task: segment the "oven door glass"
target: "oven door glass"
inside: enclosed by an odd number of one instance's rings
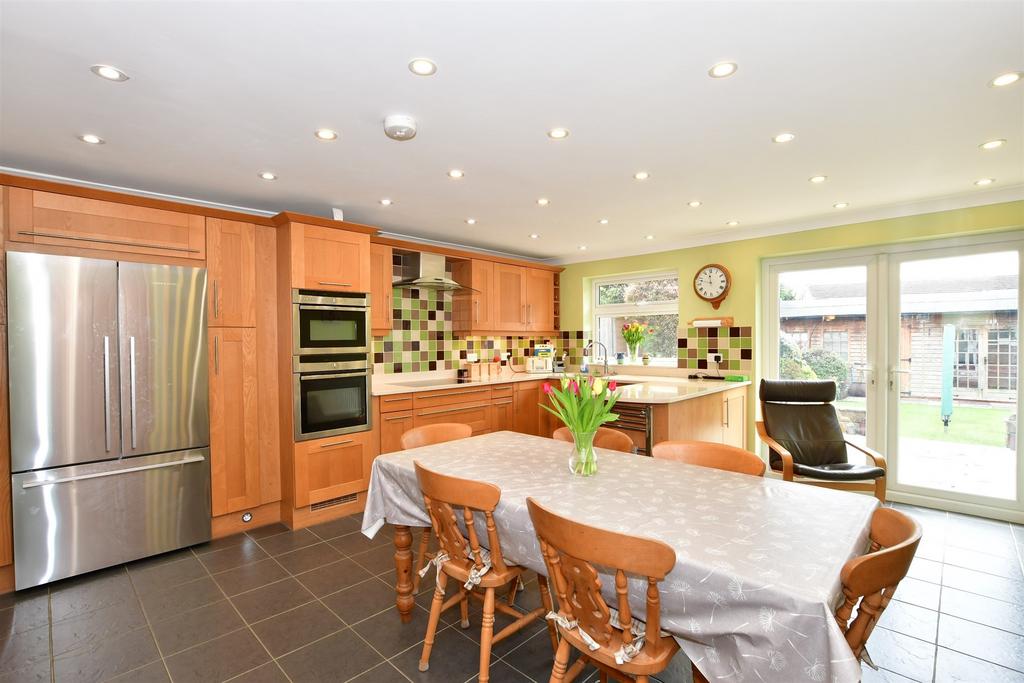
[[[368,313],[366,308],[347,308],[331,306],[301,305],[297,304],[293,307],[294,348],[293,353],[297,355],[313,353],[368,353],[368,332],[367,325]]]
[[[364,373],[354,374],[299,374],[295,375],[296,416],[296,439],[309,439],[369,429],[368,375]]]

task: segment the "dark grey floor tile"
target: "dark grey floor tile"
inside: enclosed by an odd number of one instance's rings
[[[149,594],[142,596],[142,604],[148,618],[152,622],[160,621],[192,609],[221,600],[224,596],[214,581],[208,576],[197,580],[177,586],[168,590]]]
[[[519,671],[536,680],[540,681],[549,679],[554,660],[554,655],[549,636],[545,630],[537,633],[523,644],[504,655],[503,659]],[[578,655],[575,651],[571,656],[571,661],[575,661]]]
[[[242,629],[168,657],[165,661],[172,678],[175,682],[186,681],[193,683],[218,683],[250,670],[270,660],[267,652],[248,629]]]
[[[207,572],[203,565],[194,556],[190,555],[173,562],[164,563],[146,568],[139,568],[129,565],[128,571],[136,591],[139,595],[162,591],[193,580],[206,576]]]
[[[0,594],[0,610],[5,610],[15,606],[23,602],[29,602],[37,599],[41,597],[48,597],[50,586],[42,586],[34,588]]]
[[[943,561],[947,564],[1017,580],[1019,581],[1023,579],[1020,562],[1017,557],[1009,558],[998,555],[950,546],[945,549]]]
[[[159,659],[159,653],[149,629],[145,626],[114,637],[94,642],[54,657],[54,678],[56,682],[80,683],[88,681],[103,681],[116,675],[127,672]]]
[[[254,539],[258,540],[290,531],[288,527],[282,523],[278,522],[271,524],[256,528],[251,530],[247,530],[245,534]]]
[[[489,671],[489,679],[490,683],[534,683],[531,679],[523,673],[518,671],[505,662],[492,660]],[[478,675],[469,680],[475,682],[479,681],[479,675]]]
[[[937,656],[934,683],[979,683],[983,682],[994,683],[1024,683],[1024,674],[957,652],[939,646]]]
[[[1024,636],[1024,609],[1019,605],[947,587],[943,587],[940,612],[1015,633]]]
[[[1024,605],[1024,581],[1009,579],[985,573],[945,564],[943,571],[943,585],[993,598]]]
[[[49,626],[44,626],[14,634],[0,640],[0,673],[10,672],[50,658],[50,639]]]
[[[895,599],[929,609],[938,610],[942,586],[908,577],[900,582],[894,594]]]
[[[12,669],[0,670],[0,683],[50,683],[52,679],[51,660],[48,658],[25,663]]]
[[[273,557],[223,572],[215,574],[213,578],[220,588],[230,597],[268,584],[280,580],[288,575]]]
[[[235,609],[227,600],[222,600],[179,614],[168,619],[151,623],[151,627],[163,655],[165,657],[198,644],[224,635],[245,625]]]
[[[526,642],[542,630],[546,630],[546,624],[541,618],[527,625],[521,630],[493,646],[491,651],[498,657],[503,656]],[[469,628],[462,630],[462,634],[475,642],[479,643],[481,638],[482,611],[471,612],[471,624]],[[513,622],[512,617],[496,611],[494,618],[494,633],[498,632]],[[459,615],[459,611],[452,609],[453,616]]]
[[[49,598],[46,592],[35,591],[29,596],[24,599],[10,602],[10,606],[0,611],[0,640],[10,635],[45,625],[49,622]]]
[[[940,616],[938,645],[1018,671],[1024,671],[1024,636],[1011,633],[945,614]]]
[[[307,529],[300,529],[260,539],[258,542],[265,551],[272,556],[276,556],[318,543],[322,540]]]
[[[246,621],[250,624],[267,618],[313,600],[314,596],[293,578],[287,578],[275,583],[232,597],[231,600]]]
[[[319,597],[325,596],[366,580],[371,576],[365,569],[348,559],[344,559],[339,561],[299,575],[297,579],[312,592]]]
[[[392,545],[382,545],[367,551],[360,553],[351,556],[351,559],[358,563],[371,573],[377,575],[395,569],[395,562],[394,558],[395,552]]]
[[[192,548],[184,548],[141,559],[135,560],[124,566],[130,571],[141,571],[159,566],[165,564],[171,563],[194,556]]]
[[[57,622],[52,625],[52,647],[55,656],[84,647],[95,647],[107,640],[146,625],[146,620],[138,601],[132,600],[113,604],[100,609]]]
[[[323,540],[329,540],[343,535],[360,531],[361,521],[359,518],[351,515],[308,527],[309,530]]]
[[[350,683],[408,683],[408,679],[397,670],[394,666],[387,662],[385,662],[352,679]]]
[[[59,582],[51,586],[51,618],[56,621],[104,607],[122,601],[135,598],[133,587],[123,566],[102,570]]]
[[[883,628],[875,628],[871,635],[868,647],[875,664],[909,678],[920,681],[930,681],[933,671],[936,645]]]
[[[200,556],[200,560],[210,573],[217,573],[266,559],[268,556],[256,541],[247,538],[238,544]]]
[[[242,674],[234,678],[230,679],[230,683],[289,683],[288,679],[277,663],[272,661]]]
[[[390,658],[406,649],[422,642],[425,636],[428,614],[416,606],[412,614],[412,620],[407,623],[402,623],[396,611],[388,611],[380,613],[351,627],[386,658]],[[439,633],[448,626],[439,623],[438,628]],[[468,648],[474,645],[470,642]]]
[[[238,533],[232,535],[216,539],[210,541],[193,547],[193,551],[198,555],[202,555],[232,547],[241,544],[249,537],[244,533]]]
[[[349,534],[337,537],[331,540],[331,545],[341,552],[346,555],[353,555],[365,552],[372,549],[383,546],[391,548],[393,553],[393,542],[391,538],[379,532],[373,539],[368,539],[362,532],[357,531]]]
[[[323,602],[343,620],[349,624],[353,624],[385,610],[394,610],[395,604],[395,590],[375,578],[372,578],[322,598]],[[397,620],[397,610],[395,614]]]
[[[294,683],[310,683],[318,681],[345,681],[374,667],[382,661],[382,657],[350,630],[346,629],[292,652],[277,661]],[[345,656],[337,656],[342,652]]]
[[[879,625],[888,629],[932,643],[936,642],[938,621],[938,612],[907,603],[892,600],[882,615]]]
[[[170,680],[168,676],[164,662],[159,660],[125,673],[110,679],[110,683],[165,683]]]
[[[339,630],[345,627],[344,623],[327,608],[318,602],[311,602],[252,625],[253,630],[270,653],[276,658]]]
[[[994,526],[973,524],[950,525],[946,531],[945,543],[947,547],[951,546],[995,554],[1011,559],[1017,555],[1013,536],[1008,526],[1004,523]]]
[[[430,658],[428,672],[419,672],[418,665],[421,654],[421,647],[412,647],[390,661],[400,671],[413,681],[419,683],[450,683],[454,681],[465,681],[479,672],[479,648],[477,644],[449,628],[437,634]]]
[[[321,542],[295,551],[279,555],[275,559],[289,572],[294,575],[309,571],[342,559],[344,555],[325,542]]]

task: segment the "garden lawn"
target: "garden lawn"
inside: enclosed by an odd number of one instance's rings
[[[905,402],[900,405],[900,435],[903,437],[1002,447],[1006,447],[1006,419],[1015,411],[1007,407],[991,407],[954,405],[953,413],[948,432],[944,431],[938,403],[915,403]],[[839,408],[864,407],[863,399],[846,399],[835,404]]]

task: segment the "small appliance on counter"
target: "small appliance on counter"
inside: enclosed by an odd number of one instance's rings
[[[555,349],[553,345],[548,343],[534,345],[534,355],[526,357],[527,365],[527,372],[533,374],[551,374],[554,370],[554,359]]]
[[[563,352],[561,356],[553,361],[553,371],[556,373],[562,373],[566,372],[566,368],[568,363],[568,352]]]

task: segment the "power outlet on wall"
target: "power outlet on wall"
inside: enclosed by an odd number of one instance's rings
[[[714,363],[719,364],[721,364],[723,360],[723,357],[721,353],[714,353],[712,354],[711,355],[711,359]]]

